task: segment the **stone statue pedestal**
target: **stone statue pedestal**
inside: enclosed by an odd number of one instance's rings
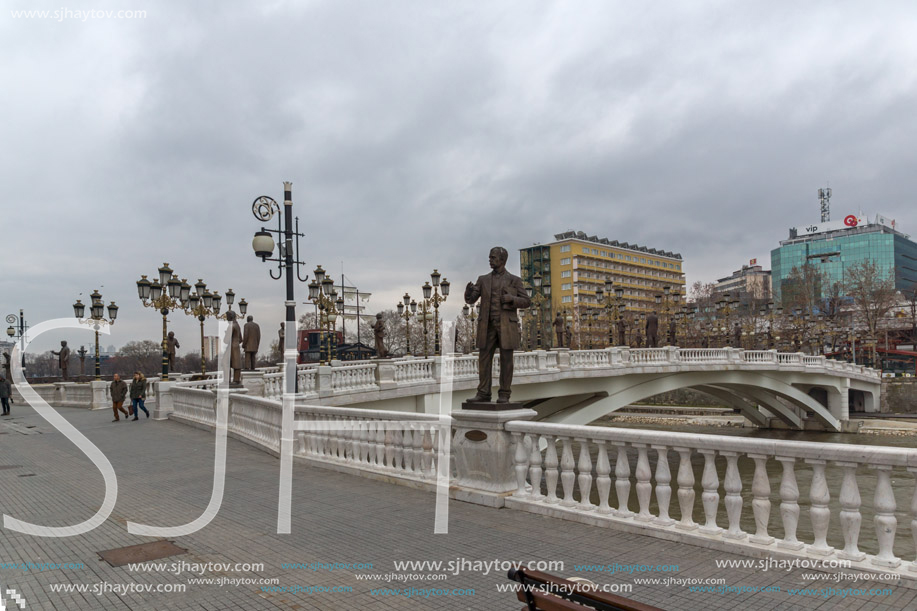
[[[516,402],[499,403],[493,402],[477,402],[470,400],[462,402],[461,410],[472,410],[492,412],[518,410],[525,410],[524,403]]]
[[[504,429],[508,421],[533,419],[538,415],[534,410],[514,408],[497,410],[465,410],[463,405],[463,411],[452,412],[455,430],[453,443],[457,474],[453,498],[501,508],[505,497],[514,493],[517,488],[514,466],[513,436]],[[498,404],[478,403],[472,405],[494,405]],[[520,405],[511,403],[498,405]]]

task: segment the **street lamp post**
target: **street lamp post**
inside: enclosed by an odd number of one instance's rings
[[[404,293],[403,302],[397,303],[397,309],[399,317],[404,318],[405,322],[406,350],[405,355],[411,355],[410,338],[410,318],[416,315],[417,307],[417,302],[411,299],[408,293]]]
[[[462,309],[462,314],[465,319],[466,329],[466,336],[464,344],[464,353],[473,352],[473,340],[476,329],[475,325],[475,321],[481,305],[479,303],[474,306],[464,305]],[[400,311],[400,304],[399,306],[399,313]]]
[[[326,273],[319,264],[314,271],[314,281],[309,283],[309,300],[316,305],[319,315],[318,323],[321,331],[320,340],[320,364],[329,364],[333,358],[332,335],[335,331],[337,317],[344,304],[343,295],[338,296],[333,280]]]
[[[226,320],[226,313],[220,314],[222,298],[216,290],[212,293],[206,288],[206,284],[200,278],[194,286],[195,292],[190,294],[187,300],[188,305],[184,313],[197,317],[200,325],[201,357],[201,375],[206,376],[205,337],[205,330],[204,326],[206,318],[212,316],[218,319]],[[235,294],[231,288],[224,292],[228,308],[227,312],[232,310]],[[238,305],[241,316],[244,317],[247,311],[247,302],[242,298]]]
[[[81,345],[79,350],[76,351],[79,358],[81,367],[80,370],[80,377],[82,378],[85,374],[84,366],[85,364],[85,359],[88,353],[84,346]]]
[[[429,321],[433,320],[433,314],[431,310],[432,302],[431,297],[432,291],[432,287],[429,282],[425,282],[422,288],[423,299],[420,303],[420,314],[422,319],[424,347],[424,358],[429,357],[428,332],[428,327]]]
[[[441,355],[441,337],[440,333],[438,309],[440,304],[446,300],[449,294],[450,284],[446,278],[441,279],[441,275],[436,268],[431,274],[432,288],[432,292],[426,282],[423,288],[425,299],[429,299],[433,307],[434,317],[434,354],[438,356]]]
[[[85,306],[79,299],[73,304],[74,315],[81,323],[93,326],[95,334],[95,380],[101,380],[100,358],[99,335],[99,330],[102,325],[113,325],[117,317],[119,307],[113,301],[107,306],[109,319],[104,318],[105,308],[101,295],[96,288],[90,296],[90,317],[84,320]]]
[[[136,282],[139,296],[144,307],[152,307],[158,309],[162,317],[162,381],[169,381],[168,337],[167,317],[171,310],[185,308],[190,292],[190,285],[178,279],[166,262],[158,269],[158,279],[150,282],[145,274]]]
[[[622,286],[615,287],[613,281],[607,279],[604,284],[604,288],[600,285],[596,290],[596,296],[598,300],[603,306],[606,312],[606,320],[608,324],[608,340],[609,346],[615,346],[614,331],[616,327],[618,330],[618,340],[617,345],[625,346],[625,330],[619,326],[619,322],[622,318],[623,300],[624,290]]]
[[[278,534],[291,532],[292,458],[295,398],[298,388],[296,356],[297,352],[294,286],[294,268],[295,264],[295,279],[305,283],[309,278],[301,278],[299,271],[304,262],[299,259],[299,238],[305,236],[298,231],[298,218],[293,221],[292,182],[284,181],[284,202],[282,210],[275,200],[267,196],[262,196],[255,199],[252,205],[252,212],[256,219],[262,222],[269,222],[277,213],[278,217],[277,229],[268,230],[264,226],[253,236],[252,245],[255,254],[264,262],[269,260],[277,263],[278,275],[274,275],[273,270],[268,271],[271,277],[279,280],[286,273],[286,282],[284,356],[284,391],[282,399],[282,414],[280,450],[281,460],[279,497],[286,500],[278,504]],[[272,233],[283,239],[277,257],[273,257],[275,245]],[[294,255],[294,236],[295,240],[295,260]]]
[[[533,286],[526,285],[525,290],[530,299],[531,303],[530,308],[535,327],[535,332],[536,340],[535,349],[543,349],[544,323],[544,305],[550,299],[551,289],[550,282],[544,282],[541,274],[536,272],[532,278]]]
[[[23,377],[25,374],[24,344],[25,343],[26,331],[29,327],[24,318],[24,310],[20,309],[19,315],[12,314],[6,315],[6,322],[10,325],[7,329],[7,334],[9,338],[20,343],[20,347],[21,367],[23,371]]]

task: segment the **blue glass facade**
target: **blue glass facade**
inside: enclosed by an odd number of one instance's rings
[[[846,269],[862,261],[871,260],[894,276],[897,290],[912,289],[917,283],[917,244],[898,232],[879,225],[870,226],[844,231],[837,231],[784,242],[777,248],[771,251],[771,260],[774,301],[780,303],[783,287],[794,267],[801,268],[807,263],[811,264],[825,276],[828,286],[838,283],[843,287]]]

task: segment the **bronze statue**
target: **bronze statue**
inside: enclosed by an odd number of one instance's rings
[[[376,314],[376,319],[370,326],[374,333],[375,346],[376,356],[380,358],[385,358],[388,356],[387,351],[384,345],[384,339],[385,327],[382,318],[383,316],[381,312]]]
[[[61,341],[61,351],[51,351],[52,355],[58,356],[59,366],[62,371],[62,379],[67,380],[69,376],[69,365],[70,351],[66,341]]]
[[[626,344],[625,340],[626,326],[624,319],[622,317],[618,319],[616,324],[617,330],[618,342],[617,342],[619,346],[625,346]]]
[[[232,378],[230,386],[235,387],[241,386],[242,354],[241,346],[242,342],[242,331],[237,321],[235,312],[229,310],[226,315],[226,319],[229,324],[227,331],[225,342],[229,344],[230,352],[230,368],[232,371]]]
[[[170,371],[174,369],[174,362],[176,354],[176,349],[181,347],[175,335],[171,330],[168,334],[166,342],[168,361],[168,367]]]
[[[493,271],[479,277],[476,283],[468,282],[465,292],[465,302],[472,305],[481,298],[481,308],[477,331],[477,346],[479,350],[479,386],[472,402],[491,402],[493,358],[499,347],[500,357],[500,382],[497,403],[509,403],[513,370],[513,351],[520,348],[521,336],[517,309],[529,307],[531,302],[525,291],[521,278],[513,275],[504,268],[509,254],[503,247],[493,247],[489,254],[489,263]]]
[[[740,326],[738,322],[735,322],[733,331],[735,344],[735,348],[743,348],[742,339],[742,331]]]
[[[558,312],[552,324],[556,335],[557,347],[561,348],[565,347],[565,323],[563,315],[559,312]]]
[[[676,345],[676,340],[677,333],[676,320],[672,317],[671,317],[668,324],[668,345]]]
[[[658,331],[658,318],[655,312],[650,311],[646,318],[646,337],[647,347],[653,348],[657,347],[658,343],[657,335]]]
[[[278,331],[280,360],[284,360],[285,340],[285,323],[281,321],[280,326]]]
[[[245,368],[250,371],[255,370],[257,354],[260,343],[260,327],[257,323],[253,322],[253,316],[249,315],[244,326],[242,343],[245,354]]]

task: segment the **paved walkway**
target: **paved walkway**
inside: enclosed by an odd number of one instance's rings
[[[450,503],[449,535],[433,535],[434,494],[301,465],[295,465],[292,535],[276,535],[278,460],[246,444],[230,440],[227,489],[223,506],[213,523],[196,533],[173,540],[188,553],[160,561],[167,563],[264,563],[263,569],[253,571],[205,570],[177,572],[172,565],[146,571],[108,565],[96,552],[152,541],[126,533],[126,520],[157,525],[181,525],[197,517],[209,501],[213,458],[213,434],[172,422],[111,422],[110,412],[63,409],[62,413],[109,457],[118,475],[119,495],[114,512],[102,526],[85,535],[60,539],[34,537],[0,529],[0,585],[24,595],[28,610],[123,609],[301,609],[305,610],[404,609],[520,609],[513,593],[498,591],[498,586],[509,583],[502,569],[460,571],[419,569],[396,571],[394,561],[564,561],[560,575],[585,577],[601,584],[635,584],[627,596],[669,610],[714,609],[904,609],[917,607],[917,590],[892,586],[888,595],[790,595],[788,588],[888,588],[878,582],[835,582],[825,573],[818,579],[804,578],[803,573],[751,568],[717,569],[715,560],[748,560],[740,556],[503,509],[498,510],[460,502]],[[47,525],[71,525],[90,517],[102,501],[104,489],[100,472],[60,433],[31,411],[16,404],[13,418],[0,419],[0,513]],[[724,587],[779,587],[781,591],[745,593],[691,592],[687,585],[637,584],[635,578],[724,579]],[[576,570],[578,565],[613,565],[678,565],[678,572],[629,574]],[[278,579],[276,585],[195,583],[195,579]],[[170,586],[187,586],[184,593],[123,593],[124,587]],[[392,574],[446,574],[445,579],[425,578],[414,581],[385,581]],[[74,568],[14,568],[7,563],[74,563]],[[53,591],[60,584],[89,590],[82,593]],[[373,565],[371,569],[333,567],[333,563]],[[314,591],[282,592],[277,589],[298,587]],[[301,563],[305,568],[283,567],[288,563]]]

